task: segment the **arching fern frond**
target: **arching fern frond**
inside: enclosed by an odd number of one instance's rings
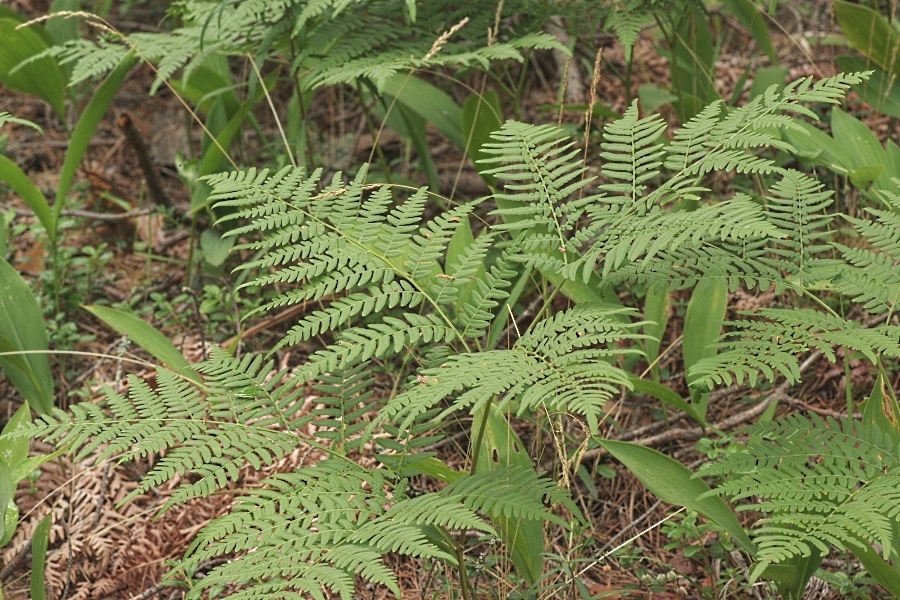
[[[834,347],[841,346],[860,352],[875,364],[878,355],[893,357],[900,356],[900,327],[891,325],[863,328],[854,321],[845,320],[839,316],[810,309],[763,309],[749,314],[759,316],[761,320],[746,320],[729,323],[737,330],[727,336],[723,351],[713,357],[703,359],[697,363],[691,372],[699,385],[710,387],[715,384],[730,385],[734,379],[739,385],[746,377],[752,387],[761,373],[770,381],[774,380],[776,371],[793,383],[799,381],[799,365],[797,355],[812,349],[820,350],[831,361],[835,361]]]

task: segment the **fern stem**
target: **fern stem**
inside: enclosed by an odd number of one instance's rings
[[[455,548],[458,565],[459,578],[461,593],[463,600],[471,600],[471,593],[469,580],[465,564],[465,555],[463,546],[461,544],[457,543]]]

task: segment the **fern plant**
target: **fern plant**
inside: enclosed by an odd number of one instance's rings
[[[762,150],[787,148],[772,128],[796,126],[789,113],[811,114],[805,102],[835,102],[860,75],[842,75],[814,83],[805,79],[734,110],[713,104],[663,142],[664,122],[657,116],[640,118],[636,104],[604,130],[602,183],[588,178],[576,151],[557,128],[509,122],[492,136],[487,167],[504,186],[492,196],[426,217],[432,192],[369,182],[365,165],[351,179],[292,166],[275,172],[251,170],[208,177],[212,202],[228,211],[229,232],[258,257],[240,267],[253,273],[246,285],[278,287],[279,292],[259,313],[295,303],[318,307],[306,312],[272,351],[317,338],[326,341],[300,368],[275,373],[263,357],[234,358],[219,349],[197,367],[201,383],[160,368],[155,389],[132,377],[127,397],[107,388],[105,404],[76,404],[69,413],[57,411],[16,434],[50,439],[82,456],[129,458],[164,452],[134,493],[190,473],[166,506],[209,494],[239,479],[243,469],[270,466],[299,449],[327,459],[268,477],[260,488],[242,496],[231,512],[203,528],[183,560],[186,568],[225,554],[237,557],[213,570],[191,593],[194,598],[218,583],[235,583],[235,598],[333,593],[350,599],[357,575],[399,593],[398,581],[383,559],[393,553],[450,564],[465,598],[473,592],[466,567],[467,530],[502,538],[519,575],[529,586],[539,582],[545,523],[564,526],[582,517],[566,491],[535,470],[505,415],[552,417],[566,413],[585,423],[586,435],[598,435],[608,401],[632,383],[619,358],[639,351],[642,324],[636,312],[600,292],[624,282],[647,282],[670,290],[690,287],[702,278],[721,278],[731,286],[771,286],[805,295],[826,280],[854,295],[847,282],[864,264],[848,247],[845,262],[821,259],[830,216],[823,215],[829,196],[811,178],[780,166]],[[741,326],[731,347],[700,366],[698,386],[713,386],[734,378],[796,374],[796,355],[806,349],[846,345],[876,358],[893,352],[897,332],[888,325],[861,333],[845,320],[808,309],[770,311]],[[565,294],[576,284],[588,285],[595,297],[554,313],[550,298],[530,323],[509,323],[506,344],[498,333],[536,267]],[[703,182],[708,175],[731,170],[773,178],[762,203],[742,193],[727,199],[711,198]],[[449,424],[473,415],[465,469],[452,468],[428,449]],[[390,362],[398,372],[390,395],[374,392],[372,365]],[[893,251],[893,236],[873,224],[871,260]],[[436,479],[440,490],[415,497],[408,493],[410,477]],[[684,201],[704,201],[695,211],[672,210]],[[311,409],[305,401],[311,383],[321,406]],[[375,466],[361,466],[358,456],[375,451]],[[760,555],[772,563],[789,554]]]
[[[731,476],[714,491],[738,500],[754,498],[756,502],[739,506],[738,510],[755,510],[769,515],[758,520],[752,532],[758,547],[757,563],[751,578],[757,578],[773,565],[804,560],[813,562],[813,571],[832,547],[851,550],[876,579],[896,595],[900,578],[897,570],[886,562],[900,559],[897,515],[900,510],[898,491],[900,432],[896,419],[897,402],[881,375],[872,394],[865,404],[863,419],[823,419],[814,413],[807,416],[797,415],[751,428],[751,441],[737,452],[728,454],[701,469],[700,475]],[[803,585],[794,590],[802,595]]]
[[[559,48],[559,42],[539,29],[551,10],[557,13],[561,9],[548,3],[530,4],[526,11],[524,2],[513,2],[501,7],[503,14],[497,14],[497,4],[482,0],[462,6],[444,1],[419,14],[415,3],[392,0],[317,0],[309,2],[246,0],[239,2],[205,2],[188,0],[174,4],[169,15],[182,24],[167,33],[133,33],[122,39],[100,37],[100,41],[76,40],[47,50],[63,64],[73,63],[72,84],[100,75],[115,67],[132,48],[156,66],[157,77],[153,90],[183,69],[187,76],[214,55],[271,57],[280,61],[287,56],[292,76],[296,76],[305,89],[368,80],[380,90],[392,75],[427,66],[487,66],[495,60],[523,60],[523,50]],[[518,21],[517,29],[500,31],[497,25],[505,15],[530,15]],[[453,39],[438,38],[453,29]]]

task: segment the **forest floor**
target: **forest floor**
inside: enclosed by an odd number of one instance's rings
[[[236,336],[241,306],[231,306],[227,293],[232,280],[224,269],[204,268],[192,259],[197,230],[183,224],[190,197],[176,170],[176,153],[195,151],[201,135],[175,96],[163,87],[155,96],[147,95],[155,74],[145,66],[132,72],[95,135],[78,176],[76,192],[65,212],[61,316],[48,309],[55,347],[85,354],[54,355],[59,407],[101,396],[101,385],[123,386],[125,374],[152,379],[153,368],[116,361],[116,355],[152,360],[138,347],[123,348],[119,336],[77,306],[81,304],[124,304],[167,334],[193,363],[201,359],[207,346]],[[182,598],[185,589],[158,586],[169,560],[182,556],[196,531],[229,508],[234,495],[222,492],[158,514],[176,481],[118,507],[155,456],[136,463],[124,465],[62,459],[43,465],[40,475],[21,484],[16,499],[23,516],[13,541],[1,551],[3,587],[8,598],[28,598],[29,541],[40,518],[54,514],[46,576],[52,599]],[[590,592],[607,598],[650,597],[661,599],[766,597],[764,590],[749,587],[740,554],[716,547],[716,534],[692,523],[677,522],[697,535],[681,544],[665,535],[666,527],[653,527],[674,511],[654,498],[634,477],[611,461],[604,460],[593,489],[582,488],[576,496],[592,519],[593,556],[598,557],[631,540],[622,553],[583,567]],[[67,130],[42,101],[0,87],[0,109],[41,125],[44,135],[23,127],[6,128],[0,146],[52,198],[66,149]],[[804,76],[833,75],[834,46],[810,46],[808,40],[823,39],[835,30],[827,2],[783,4],[773,36],[781,65],[789,68],[788,81]],[[320,132],[314,143],[325,167],[336,170],[370,159],[375,147],[359,108],[333,89],[317,96],[310,117]],[[665,426],[654,404],[631,401],[619,407],[616,419],[625,429],[619,438],[644,441],[690,465],[704,459],[696,444],[702,433],[685,419]],[[778,415],[809,409],[824,415],[845,414],[844,367],[818,359],[807,365],[803,385],[784,392]],[[40,290],[47,280],[47,251],[33,215],[19,199],[0,188],[0,211],[15,211],[10,261]],[[583,123],[582,111],[555,111],[561,78],[549,53],[532,62],[522,118],[535,122]],[[669,69],[648,35],[637,43],[630,94],[622,87],[620,77],[601,74],[598,90],[601,104],[621,115],[642,83],[666,84]],[[432,149],[446,194],[473,198],[488,192],[475,170],[434,131]],[[746,49],[752,38],[736,30],[725,39],[716,67],[716,86],[727,99],[749,64]],[[153,155],[170,206],[155,211],[133,148],[119,125],[122,115],[128,115]],[[268,348],[292,323],[283,315],[264,315],[243,324],[242,353]],[[711,422],[732,418],[732,427],[751,422],[755,396],[737,387],[720,392],[712,405]],[[428,571],[410,560],[397,565],[407,598],[432,597]],[[149,3],[138,3],[123,17],[110,20],[124,31],[149,28],[163,16]],[[264,471],[249,473],[233,489],[251,486],[272,472],[293,468],[312,458],[300,450]],[[603,47],[604,71],[623,71],[625,63],[621,46],[598,34],[595,45]],[[8,418],[20,403],[12,386],[0,379],[0,416]],[[732,311],[773,302],[773,294],[754,296],[738,292],[728,302]],[[402,164],[405,150],[400,139],[387,131],[378,141],[386,155]],[[898,136],[897,124],[876,116],[865,116],[866,122],[883,139]],[[40,0],[11,1],[10,7],[34,18],[45,13],[48,3]],[[851,361],[851,380],[856,391],[872,386],[873,373]],[[520,434],[553,463],[551,442],[526,429]],[[304,361],[304,348],[295,348],[278,355],[281,366],[290,368]],[[591,78],[582,61],[571,65],[582,85],[585,91]],[[670,320],[665,340],[673,341],[680,327],[677,309]],[[671,573],[665,585],[653,587],[640,577]],[[240,145],[248,157],[259,144],[251,131]],[[818,598],[843,598],[837,588],[822,584]],[[836,559],[832,566],[854,577],[854,564]],[[275,123],[259,115],[265,131],[276,137]],[[362,591],[360,597],[387,597],[383,590]],[[502,582],[488,582],[487,591],[502,593]],[[680,365],[663,361],[660,367],[676,374]],[[566,540],[559,539],[559,552],[566,553]],[[33,451],[51,451],[36,442]]]

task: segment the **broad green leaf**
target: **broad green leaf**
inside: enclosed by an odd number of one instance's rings
[[[79,38],[78,27],[79,23],[78,19],[62,17],[49,18],[44,23],[44,27],[49,35],[52,39],[54,44],[61,45]],[[82,6],[82,0],[53,0],[50,6],[49,13],[66,12],[73,12],[81,10]]]
[[[39,414],[48,414],[53,409],[53,380],[47,354],[48,338],[41,310],[30,289],[15,269],[5,260],[0,257],[0,316],[0,337],[5,338],[4,344],[11,344],[15,351],[42,351],[37,353],[21,354],[20,358],[26,363],[30,372],[24,373],[15,367],[15,363],[0,357],[0,364],[16,388]]]
[[[466,100],[460,113],[461,123],[461,129],[466,141],[463,153],[470,157],[479,170],[479,161],[490,156],[482,151],[482,147],[491,140],[490,134],[502,128],[503,115],[498,96],[494,91],[488,91],[482,94],[471,94]],[[490,174],[481,174],[486,183],[491,186],[497,186],[496,176]]]
[[[835,15],[850,45],[868,57],[886,71],[896,76],[900,74],[900,38],[888,21],[880,14],[868,7],[843,1],[837,0],[834,5]]]
[[[203,253],[203,257],[206,262],[213,266],[219,266],[223,264],[228,257],[229,253],[235,242],[235,236],[230,236],[222,237],[220,233],[214,229],[208,228],[201,233],[200,242],[200,247]]]
[[[682,26],[675,32],[675,44],[670,56],[670,73],[672,84],[672,91],[679,97],[673,104],[679,119],[683,124],[692,118],[711,102],[720,99],[714,85],[715,44],[705,17],[694,14],[690,14],[681,19]]]
[[[4,525],[3,534],[0,538],[0,547],[6,546],[12,538],[18,523],[20,513],[18,508],[14,501],[10,501],[7,505],[3,517]]]
[[[635,391],[649,395],[675,408],[684,412],[700,424],[704,424],[705,420],[696,410],[692,405],[688,403],[680,396],[670,389],[663,385],[653,381],[641,379],[634,377],[628,377]]]
[[[28,93],[47,101],[61,119],[65,120],[65,99],[66,77],[55,60],[49,55],[23,65],[23,62],[47,49],[49,45],[33,29],[41,26],[35,25],[18,29],[19,21],[11,18],[0,18],[0,55],[0,82],[10,88]]]
[[[22,353],[22,349],[5,336],[0,334],[0,361],[6,361],[1,363],[8,376],[11,372],[16,371],[22,376],[27,378],[36,389],[41,386],[35,374],[26,360],[27,354]],[[15,376],[9,376],[12,381]]]
[[[9,213],[0,212],[0,256],[6,256],[8,249],[8,233],[9,226],[12,220]]]
[[[670,306],[668,290],[664,287],[657,291],[652,285],[645,296],[644,307],[644,335],[648,336],[644,341],[646,359],[649,364],[653,364],[659,356],[660,343],[667,326]],[[658,379],[659,370],[657,365],[653,365],[652,370],[654,379]]]
[[[843,163],[851,167],[850,172],[864,167],[869,168],[875,165],[884,165],[886,159],[883,147],[871,130],[859,120],[836,107],[831,112],[831,126],[833,139],[838,141],[843,154]]]
[[[889,139],[886,144],[885,149],[886,160],[885,167],[885,171],[882,176],[890,179],[890,186],[883,188],[895,191],[897,190],[898,184],[893,181],[895,179],[900,179],[900,148],[894,141]],[[881,177],[876,183],[880,183]]]
[[[221,65],[211,57],[207,57],[201,65],[191,71],[187,79],[175,80],[170,82],[175,90],[193,104],[201,112],[208,113],[216,101],[221,99],[226,115],[234,116],[240,108],[241,103],[236,94],[230,76],[226,77],[221,71]],[[213,128],[214,135],[219,133]]]
[[[4,155],[0,155],[0,181],[7,183],[34,212],[36,216],[45,229],[51,242],[56,242],[56,222],[45,195],[31,181],[27,176],[14,162]]]
[[[755,3],[750,0],[722,0],[723,6],[743,24],[750,32],[760,49],[764,51],[774,65],[778,63],[778,58],[770,38],[765,19],[757,7]]]
[[[850,170],[839,144],[829,135],[805,121],[795,119],[793,123],[803,131],[786,128],[782,129],[782,133],[785,138],[796,150],[795,154],[802,160],[817,165],[821,165],[840,174],[847,174]]]
[[[715,356],[717,352],[716,343],[721,333],[727,304],[727,284],[723,279],[705,278],[698,283],[693,292],[686,311],[684,322],[683,347],[683,357],[687,381],[690,385],[694,379],[690,374],[690,369],[702,359]]]
[[[45,568],[47,551],[49,542],[49,535],[52,522],[52,515],[48,515],[42,519],[35,530],[32,540],[32,570],[30,584],[31,596],[32,600],[46,600]]]
[[[404,137],[410,140],[415,149],[419,164],[419,168],[425,172],[429,187],[436,192],[441,191],[441,186],[437,166],[431,154],[431,146],[427,137],[426,121],[420,116],[402,104],[397,104],[387,116],[386,124]]]
[[[198,382],[199,377],[181,353],[163,333],[134,315],[117,309],[99,306],[84,306],[85,309],[119,333],[128,336],[130,340],[145,350],[167,367],[180,373]]]
[[[693,510],[707,517],[728,532],[740,546],[752,556],[756,553],[755,547],[733,512],[722,499],[714,495],[708,495],[711,491],[708,485],[700,479],[694,477],[692,471],[679,462],[653,449],[632,443],[602,439],[598,442],[617,459],[623,463],[647,488],[651,492],[663,501]]]
[[[53,453],[47,454],[39,454],[25,458],[12,468],[12,475],[13,481],[17,483],[28,477],[45,463],[55,459],[67,452],[67,446],[63,446]]]
[[[651,83],[647,83],[641,85],[638,89],[638,97],[641,107],[645,113],[652,113],[662,106],[666,105],[678,100],[678,96],[659,86]]]
[[[868,104],[876,111],[900,119],[900,85],[897,85],[897,80],[883,70],[873,67],[864,60],[849,56],[841,56],[836,59],[839,66],[846,73],[864,71],[870,69],[874,70],[866,81],[851,86],[859,95],[862,100]]]
[[[810,578],[815,574],[824,557],[817,547],[811,545],[809,556],[795,555],[776,565],[767,565],[758,576],[762,578],[773,581],[785,600],[801,600],[804,596],[805,590]]]
[[[387,79],[381,92],[386,98],[388,106],[394,101],[404,106],[425,120],[434,124],[441,133],[455,146],[460,150],[464,150],[466,146],[466,141],[460,128],[460,109],[450,96],[435,86],[413,75],[405,74],[397,74]]]
[[[4,462],[14,471],[18,465],[27,458],[31,440],[27,437],[0,437],[0,461]],[[31,423],[31,410],[26,400],[17,410],[12,417],[3,428],[2,434],[8,434]]]
[[[881,585],[897,598],[900,598],[900,573],[890,564],[884,560],[868,541],[858,538],[855,540],[860,545],[854,544],[847,544],[847,546],[871,576]]]
[[[863,423],[875,426],[891,439],[892,444],[900,443],[900,407],[897,402],[887,390],[887,384],[883,374],[879,373],[872,391],[870,395],[861,405]]]
[[[430,457],[419,461],[415,461],[415,467],[420,473],[437,479],[445,483],[449,483],[455,481],[465,474],[465,473],[452,469],[439,459],[435,457]]]
[[[778,90],[783,88],[785,84],[785,79],[789,71],[787,67],[763,67],[756,70],[749,93],[749,100],[764,93],[774,84]]]
[[[125,78],[139,60],[135,52],[130,52],[107,76],[94,94],[78,121],[69,141],[69,145],[60,174],[56,197],[53,208],[53,217],[54,223],[58,222],[65,200],[94,132],[116,93],[124,82]]]
[[[859,189],[865,189],[875,180],[881,175],[884,170],[884,165],[880,164],[868,165],[857,168],[849,172],[848,176],[852,184]]]

